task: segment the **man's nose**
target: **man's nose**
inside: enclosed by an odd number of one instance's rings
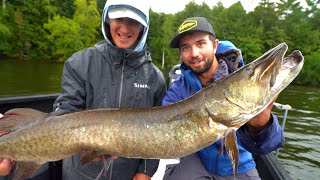
[[[125,19],[124,21],[123,19],[121,26],[121,30],[125,32],[129,31],[130,22],[129,21]]]
[[[191,50],[191,56],[194,57],[198,57],[199,55],[199,48],[195,47],[192,47]]]

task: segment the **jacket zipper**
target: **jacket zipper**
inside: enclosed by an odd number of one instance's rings
[[[123,86],[124,72],[125,62],[127,61],[124,60],[122,65],[121,72],[120,86],[119,95],[119,99],[118,106],[120,109],[121,105],[122,97]]]

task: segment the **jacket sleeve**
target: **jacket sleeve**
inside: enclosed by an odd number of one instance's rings
[[[249,151],[253,154],[264,155],[269,153],[284,145],[284,137],[283,132],[279,124],[277,116],[276,116],[272,114],[272,118],[270,124],[259,133],[257,134],[251,134],[246,130],[245,126],[243,126],[239,129],[240,137],[241,144]]]
[[[181,75],[177,80],[173,82],[171,89],[170,87],[162,101],[162,105],[166,105],[174,103],[182,100],[188,97],[186,96],[188,95],[184,95],[187,97],[183,97],[183,90],[181,80]]]
[[[76,67],[72,67],[72,63],[70,61],[66,61],[64,65],[62,77],[61,82],[61,94],[55,101],[53,107],[55,112],[68,112],[73,111],[77,109],[81,109],[85,108],[85,98],[86,94],[84,82],[81,79],[79,74],[76,70]]]

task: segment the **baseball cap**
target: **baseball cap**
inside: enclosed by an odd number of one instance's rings
[[[108,11],[108,17],[111,19],[121,18],[125,18],[125,17],[133,19],[139,22],[144,26],[147,27],[147,25],[146,18],[144,14],[138,10],[134,8],[132,8],[128,6],[111,6],[109,10]]]
[[[215,38],[215,34],[213,29],[211,25],[207,19],[203,17],[189,17],[191,18],[187,18],[179,27],[176,35],[172,40],[170,43],[170,47],[173,48],[179,48],[179,43],[181,38],[185,35],[192,32],[205,32],[210,34],[214,36]]]

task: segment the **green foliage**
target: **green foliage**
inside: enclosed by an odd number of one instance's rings
[[[80,39],[83,43],[85,47],[89,47],[96,43],[96,36],[99,34],[101,25],[100,22],[100,15],[97,9],[97,4],[96,0],[76,0],[75,3],[76,9],[73,20],[80,26]]]
[[[309,55],[305,56],[305,63],[303,68],[301,72],[295,80],[294,82],[297,84],[313,86],[319,86],[320,84],[320,78],[319,74],[320,64],[320,47],[317,51],[313,52]]]
[[[85,48],[91,46],[96,43],[96,36],[98,35],[100,24],[100,16],[97,11],[96,2],[92,0],[88,2],[87,0],[76,0],[75,3],[76,10],[73,19],[62,17],[58,15],[53,17],[53,20],[49,20],[49,22],[44,25],[44,28],[48,30],[50,33],[47,37],[48,42],[52,45],[51,48],[53,55],[61,61],[65,60],[75,52]]]
[[[268,0],[261,0],[259,5],[251,12],[246,12],[239,1],[226,9],[219,1],[215,7],[209,7],[206,3],[197,4],[193,1],[186,5],[183,11],[173,14],[167,14],[150,11],[150,27],[147,42],[152,55],[153,62],[167,75],[172,66],[180,62],[178,50],[169,48],[169,44],[183,20],[192,16],[202,16],[207,18],[213,26],[218,40],[230,40],[242,51],[245,62],[248,63],[260,56],[266,51],[282,42],[286,42],[289,46],[289,52],[298,48],[305,56],[305,64],[301,73],[294,82],[298,84],[320,86],[319,74],[320,56],[320,17],[319,0],[307,0],[308,7],[302,7],[299,0],[281,0],[276,2]],[[25,59],[51,59],[64,61],[75,52],[90,46],[101,40],[101,13],[106,0],[62,0],[30,1],[12,0],[6,2],[6,8],[0,10],[0,55]]]
[[[97,4],[98,10],[100,13],[101,14],[103,10],[104,6],[106,2],[106,0],[97,0]]]
[[[149,33],[148,42],[149,48],[152,53],[152,58],[154,63],[166,74],[168,73],[171,68],[175,65],[179,63],[179,57],[178,53],[175,49],[171,49],[169,46],[171,39],[175,34],[176,29],[174,28],[173,23],[173,15],[160,14],[156,13],[151,10],[150,11],[150,29]]]
[[[64,60],[75,52],[83,48],[84,46],[81,40],[80,33],[80,26],[76,22],[71,19],[63,17],[62,17],[58,16],[54,16],[53,20],[49,20],[49,22],[43,26],[51,33],[47,37],[48,41],[52,44],[52,49],[51,50],[54,56],[60,59],[60,60]]]
[[[7,22],[9,15],[8,9],[6,10],[0,11],[0,45],[0,52],[8,52],[10,49],[10,39],[12,38],[13,34],[12,35],[12,30],[8,21]]]

